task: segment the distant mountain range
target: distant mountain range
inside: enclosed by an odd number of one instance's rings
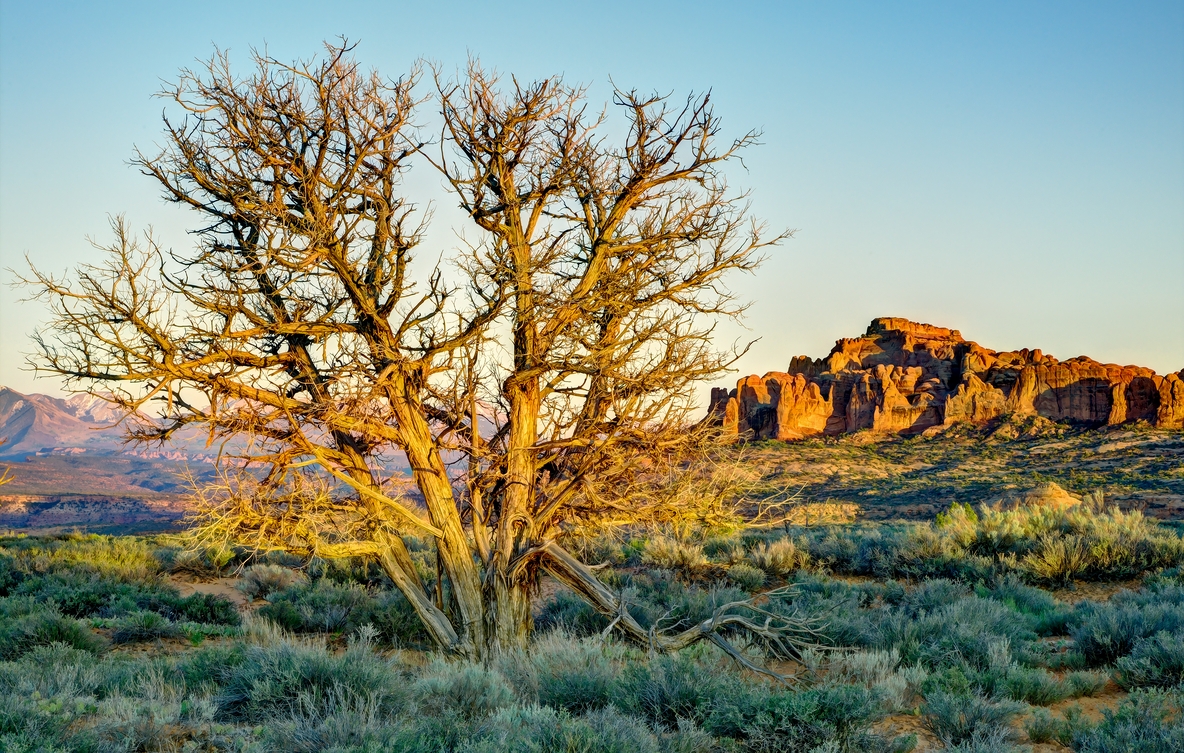
[[[190,472],[200,478],[213,476],[215,452],[207,448],[197,433],[162,447],[138,447],[124,443],[124,427],[118,425],[119,415],[105,401],[85,394],[63,399],[41,394],[23,394],[4,386],[0,389],[0,462],[0,468],[9,467],[14,480],[0,488],[0,527],[49,531],[75,528],[128,531],[168,529],[175,525],[184,513],[184,496],[189,490],[183,474]]]
[[[0,447],[0,458],[94,454],[115,454],[179,462],[212,463],[217,453],[207,448],[198,434],[178,437],[165,446],[157,448],[135,447],[124,443],[124,427],[118,425],[119,415],[107,402],[84,393],[64,399],[41,394],[24,394],[0,385],[0,440],[7,440]]]
[[[191,475],[199,481],[214,479],[218,447],[206,447],[205,436],[198,428],[179,433],[166,445],[145,447],[126,443],[118,413],[105,401],[85,394],[63,399],[41,394],[23,394],[5,386],[0,390],[0,470],[10,467],[14,481],[0,487],[0,527],[49,532],[78,528],[95,531],[139,531],[168,530],[176,525],[184,513],[186,496],[190,489],[186,476]],[[406,472],[406,464],[399,455],[385,463],[386,471],[398,474]]]

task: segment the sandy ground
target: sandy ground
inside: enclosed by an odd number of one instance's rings
[[[185,597],[197,593],[209,594],[224,597],[229,600],[241,611],[251,611],[255,606],[247,596],[236,588],[236,584],[241,580],[236,577],[226,577],[207,580],[198,580],[186,575],[174,574],[169,579],[172,584],[179,589],[181,596]]]

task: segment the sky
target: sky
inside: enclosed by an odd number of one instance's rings
[[[730,184],[751,191],[753,212],[777,228],[796,228],[796,237],[774,250],[757,274],[732,280],[736,293],[752,302],[745,324],[722,327],[719,341],[760,339],[737,365],[740,375],[785,369],[794,354],[824,355],[838,338],[860,335],[875,316],[900,316],[959,329],[964,336],[996,350],[1036,347],[1063,359],[1085,354],[1104,362],[1144,365],[1162,373],[1184,369],[1184,3],[997,2],[991,3],[792,2],[730,4],[714,2],[334,2],[72,3],[0,1],[0,289],[0,383],[21,391],[62,394],[59,383],[22,370],[31,332],[44,321],[45,311],[9,284],[27,256],[52,272],[98,258],[86,238],[106,239],[110,215],[124,214],[135,227],[151,226],[173,248],[184,248],[197,218],[161,200],[157,187],[128,164],[136,146],[149,150],[160,140],[163,101],[152,96],[180,70],[222,47],[244,71],[253,46],[284,60],[311,56],[338,35],[356,42],[359,61],[395,78],[424,57],[451,69],[477,54],[485,64],[527,80],[560,73],[602,103],[617,86],[677,94],[710,90],[728,136],[759,128],[763,143],[727,170]],[[427,199],[448,201],[426,171],[416,184]],[[452,231],[444,225],[428,238],[446,254]]]

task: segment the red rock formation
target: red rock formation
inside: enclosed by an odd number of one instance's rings
[[[1170,374],[1162,378],[1157,377],[1158,404],[1156,410],[1156,425],[1164,427],[1177,428],[1184,428],[1184,369],[1175,374]]]
[[[984,423],[1008,413],[1039,415],[1053,420],[1102,425],[1144,420],[1161,427],[1184,428],[1184,371],[1161,378],[1148,368],[1102,364],[1082,356],[1062,362],[1037,350],[995,352],[965,339],[955,330],[893,318],[874,319],[863,337],[840,339],[826,358],[793,357],[788,370],[740,379],[735,390],[712,389],[710,416],[728,435],[758,439],[797,439],[815,435],[869,430],[886,433],[915,433],[963,422]]]

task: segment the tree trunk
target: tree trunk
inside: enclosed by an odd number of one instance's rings
[[[411,604],[417,615],[425,626],[433,640],[441,649],[450,653],[467,653],[456,631],[446,615],[433,602],[424,589],[404,543],[398,536],[389,535],[381,537],[385,546],[378,555],[379,564]]]
[[[459,612],[457,630],[463,653],[479,654],[486,643],[484,609],[480,575],[461,521],[451,483],[423,412],[401,398],[392,401],[404,440],[403,446],[417,485],[424,498],[432,524],[443,532],[436,540],[437,549],[452,588]]]
[[[497,653],[518,648],[525,648],[532,628],[532,618],[528,584],[521,580],[511,581],[500,573],[491,578],[492,584],[489,606],[491,625],[488,631],[493,641],[489,652]]]

